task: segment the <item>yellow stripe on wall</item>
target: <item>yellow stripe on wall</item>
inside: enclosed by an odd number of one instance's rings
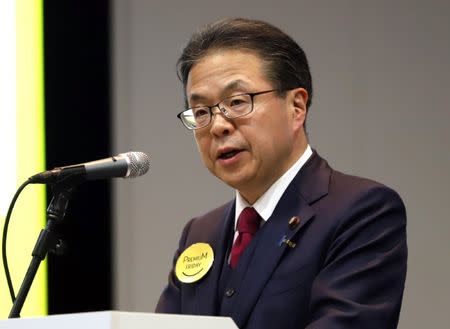
[[[16,0],[16,129],[16,177],[17,187],[32,175],[45,169],[44,91],[43,56],[43,0]],[[45,224],[46,204],[45,187],[38,185],[29,185],[22,193],[16,205],[11,221],[8,235],[7,248],[9,265],[16,294],[17,294],[31,259],[31,254],[40,231]],[[47,278],[46,262],[42,262],[29,293],[21,313],[22,317],[47,314]],[[0,318],[7,318],[12,305],[3,274],[0,282]]]

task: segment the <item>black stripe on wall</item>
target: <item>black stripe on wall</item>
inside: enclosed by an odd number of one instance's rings
[[[110,138],[110,62],[109,58],[110,46],[110,3],[106,0],[85,1],[65,0],[44,0],[45,103],[46,115],[46,140],[47,168],[84,162],[104,158],[111,155]],[[64,255],[48,255],[49,313],[54,314],[104,310],[112,308],[111,220],[111,202],[110,183],[106,181],[85,182],[78,187],[73,195],[65,218],[60,229],[66,245]],[[48,201],[52,191],[48,188]]]

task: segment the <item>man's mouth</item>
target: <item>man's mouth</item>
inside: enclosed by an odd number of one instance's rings
[[[230,151],[224,152],[219,154],[218,158],[221,159],[228,159],[233,157],[237,154],[243,150],[232,150]]]

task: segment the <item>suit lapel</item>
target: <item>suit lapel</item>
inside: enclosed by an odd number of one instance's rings
[[[257,300],[284,253],[290,251],[293,245],[288,242],[305,227],[315,214],[310,204],[327,194],[330,174],[330,167],[314,152],[310,159],[300,171],[288,187],[266,224],[261,228],[248,248],[241,257],[238,265],[233,273],[228,286],[235,290],[235,294],[230,298],[224,298],[222,302],[221,315],[231,316],[239,328],[244,326]],[[299,218],[298,223],[293,226],[289,226],[289,220],[295,216]]]

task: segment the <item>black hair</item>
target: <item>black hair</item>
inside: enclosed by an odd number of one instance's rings
[[[307,58],[302,48],[289,36],[278,28],[266,22],[242,18],[227,18],[205,26],[193,34],[177,62],[177,73],[185,90],[190,70],[196,63],[209,53],[216,50],[231,49],[252,51],[260,57],[265,64],[265,74],[268,79],[278,91],[280,95],[284,95],[287,90],[301,87],[307,90],[308,94],[307,109],[310,107],[313,93],[311,76]]]

